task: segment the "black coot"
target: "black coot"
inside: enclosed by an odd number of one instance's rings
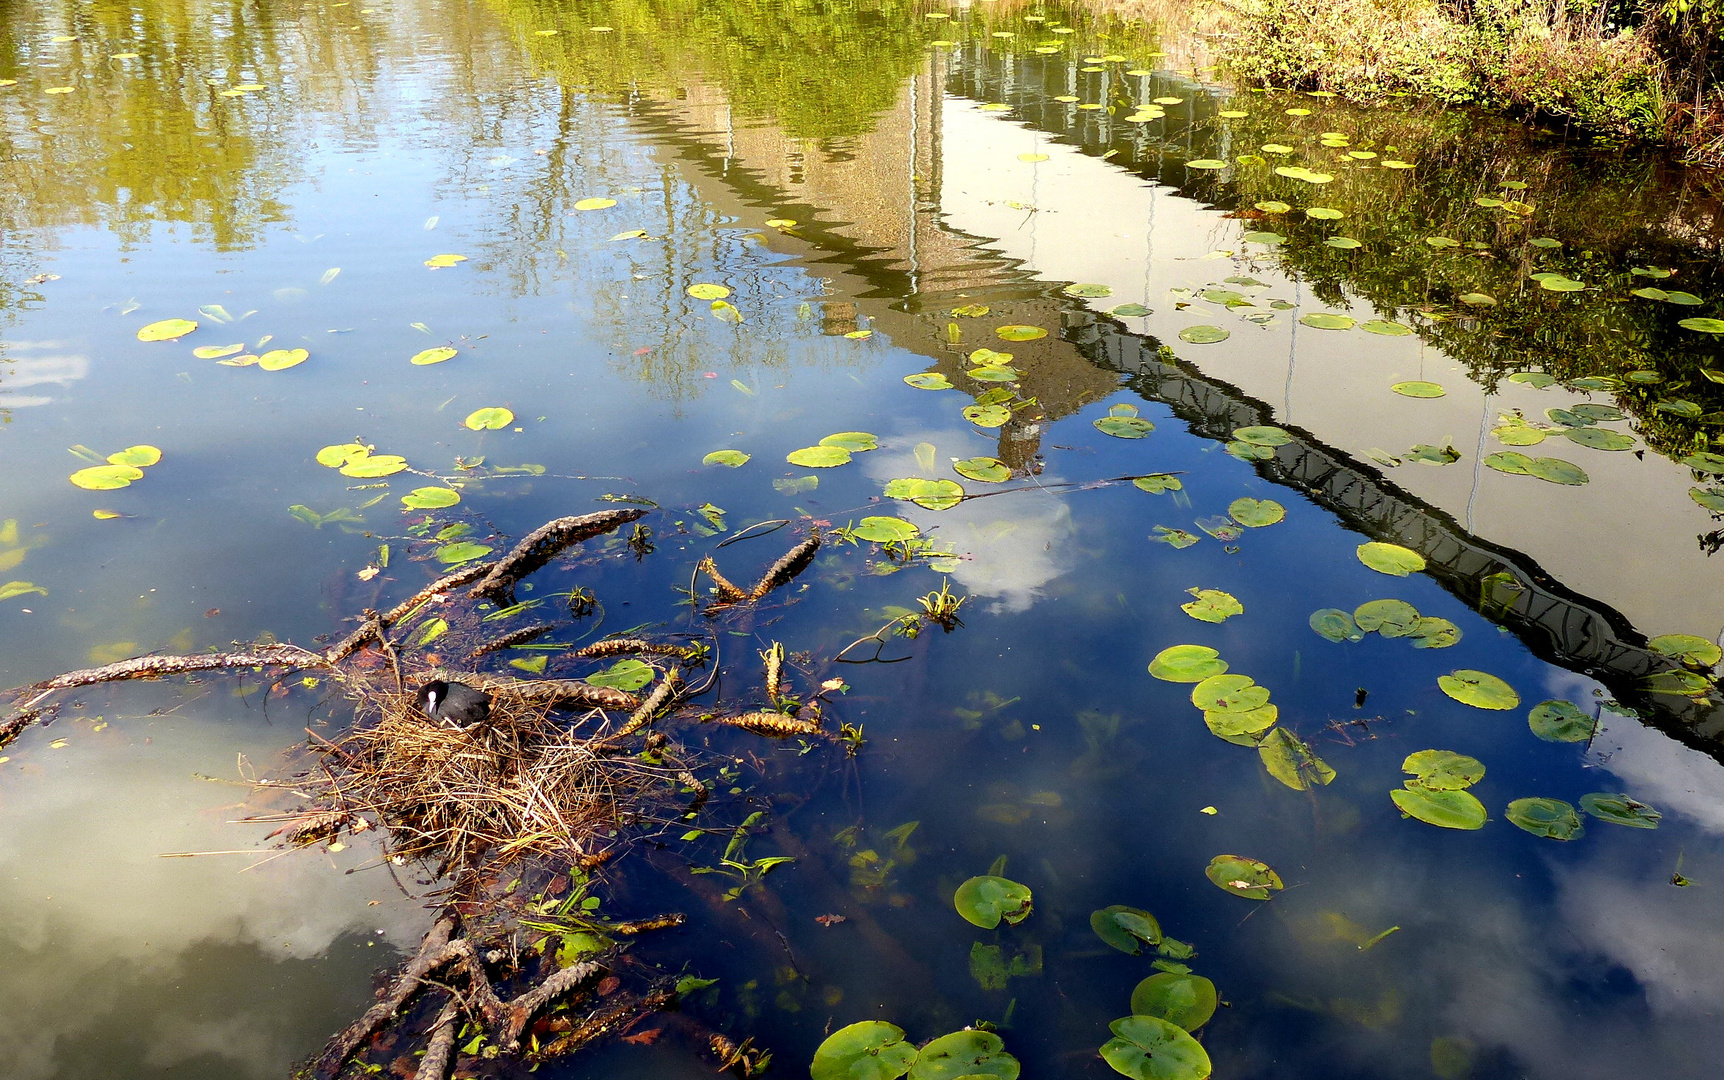
[[[488,720],[491,701],[490,696],[463,683],[439,681],[431,681],[418,689],[415,701],[429,718],[463,728],[472,728]]]

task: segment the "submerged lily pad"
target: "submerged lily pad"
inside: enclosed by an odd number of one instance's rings
[[[732,468],[739,467],[751,460],[751,455],[735,449],[722,449],[708,453],[703,457],[702,464],[710,466],[717,465]]]
[[[1426,787],[1415,780],[1410,780],[1400,789],[1390,791],[1393,802],[1405,815],[1435,826],[1461,830],[1476,830],[1482,828],[1488,816],[1483,804],[1466,790],[1434,790]]]
[[[1162,941],[1162,933],[1158,922],[1149,912],[1122,905],[1114,905],[1092,912],[1088,920],[1095,933],[1110,946],[1129,955],[1140,955],[1145,945],[1154,947]]]
[[[1309,618],[1309,623],[1312,629],[1321,636],[1333,642],[1361,642],[1365,635],[1363,630],[1357,625],[1352,615],[1345,611],[1333,608],[1327,608],[1313,612]]]
[[[1518,693],[1506,682],[1498,677],[1485,672],[1472,669],[1458,669],[1449,674],[1438,677],[1438,685],[1446,695],[1463,704],[1486,710],[1508,710],[1516,707],[1520,701]]]
[[[1314,786],[1324,786],[1333,781],[1337,775],[1334,769],[1324,761],[1300,738],[1283,727],[1277,727],[1269,732],[1258,747],[1261,760],[1272,777],[1293,790],[1307,790]]]
[[[1196,344],[1215,343],[1225,340],[1231,336],[1229,331],[1223,328],[1205,324],[1201,324],[1181,329],[1178,334],[1180,339],[1187,342]]]
[[[967,921],[985,929],[994,929],[1002,921],[1015,926],[1029,916],[1033,908],[1032,893],[1029,887],[1006,878],[992,875],[983,875],[968,879],[959,886],[954,895],[954,905],[958,913]]]
[[[1561,841],[1566,841],[1579,837],[1584,831],[1582,823],[1573,806],[1565,801],[1552,798],[1531,797],[1512,800],[1506,808],[1505,817],[1516,826],[1534,835]]]
[[[840,1029],[826,1038],[817,1050],[810,1067],[812,1080],[896,1080],[908,1073],[918,1054],[917,1048],[904,1040],[904,1031],[895,1025],[882,1021],[863,1021]]]
[[[788,463],[807,468],[830,468],[843,465],[851,460],[851,452],[840,446],[817,445],[798,449],[785,456]]]
[[[1213,623],[1221,623],[1230,617],[1245,613],[1242,604],[1232,595],[1220,590],[1195,588],[1187,591],[1197,599],[1181,605],[1182,610],[1195,619]]]
[[[1580,797],[1580,806],[1586,813],[1603,821],[1633,828],[1646,829],[1656,829],[1663,815],[1659,811],[1624,794],[1594,792]]]
[[[1213,983],[1205,977],[1187,973],[1160,972],[1143,980],[1135,987],[1131,996],[1132,1015],[1160,1018],[1187,1031],[1194,1031],[1203,1026],[1213,1016],[1218,1004],[1218,997]]]
[[[1277,873],[1264,862],[1238,855],[1224,854],[1214,857],[1206,868],[1205,874],[1212,883],[1235,896],[1258,900],[1268,900],[1273,893],[1282,889],[1284,885]]]
[[[1536,706],[1529,712],[1528,723],[1534,735],[1543,740],[1553,742],[1585,742],[1592,738],[1596,725],[1595,720],[1569,701],[1552,698]]]
[[[1181,1027],[1155,1016],[1133,1015],[1113,1021],[1109,1028],[1115,1035],[1099,1049],[1100,1056],[1117,1072],[1134,1080],[1206,1080],[1212,1073],[1212,1064],[1203,1046]]]
[[[1199,683],[1208,678],[1225,673],[1228,669],[1228,663],[1221,659],[1217,650],[1205,646],[1185,644],[1172,646],[1161,651],[1153,658],[1148,668],[1149,674],[1160,680],[1177,683]]]
[[[1403,546],[1382,542],[1368,542],[1359,545],[1356,554],[1360,562],[1372,569],[1392,576],[1405,577],[1414,572],[1423,571],[1427,561],[1418,553]]]

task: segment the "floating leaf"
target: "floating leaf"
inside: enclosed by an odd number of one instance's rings
[[[984,875],[968,879],[959,886],[954,895],[954,907],[966,921],[985,929],[994,929],[1003,920],[1010,925],[1018,925],[1030,914],[1033,906],[1031,890],[1025,885],[1000,876]]]
[[[1654,651],[1692,667],[1711,668],[1718,664],[1724,657],[1719,645],[1705,638],[1684,634],[1668,634],[1653,638],[1648,644]],[[152,464],[149,462],[122,462],[128,464]]]
[[[1143,491],[1153,494],[1158,494],[1168,491],[1182,490],[1183,486],[1182,482],[1178,477],[1168,474],[1152,474],[1146,476],[1136,477],[1133,481],[1134,486]]]
[[[1313,612],[1309,618],[1309,623],[1312,629],[1321,636],[1333,642],[1356,642],[1364,640],[1364,632],[1355,622],[1350,614],[1339,609],[1329,608]]]
[[[307,349],[277,349],[258,355],[258,366],[264,370],[273,372],[290,368],[305,362],[310,356]]]
[[[1341,250],[1353,250],[1363,246],[1361,242],[1353,238],[1341,236],[1334,236],[1324,239],[1323,244],[1328,247]]]
[[[715,301],[724,299],[730,295],[731,290],[724,286],[711,283],[698,283],[688,287],[686,291],[689,296],[695,299],[707,301]]]
[[[1293,790],[1307,790],[1314,786],[1325,786],[1336,778],[1336,771],[1313,752],[1305,742],[1285,728],[1277,727],[1269,732],[1258,747],[1261,760],[1271,776]]]
[[[160,449],[151,445],[143,444],[129,447],[121,451],[108,455],[106,460],[109,464],[137,468],[145,468],[159,463],[163,455]]]
[[[1246,712],[1261,708],[1268,703],[1270,692],[1267,688],[1257,684],[1248,676],[1237,674],[1215,674],[1197,683],[1191,694],[1191,702],[1203,712]]]
[[[808,468],[830,468],[843,465],[851,460],[851,452],[843,447],[818,445],[795,450],[785,457],[790,464]]]
[[[1585,471],[1576,465],[1563,459],[1548,457],[1540,457],[1533,460],[1528,469],[1529,474],[1545,481],[1567,486],[1579,486],[1587,483],[1589,478]]]
[[[1447,391],[1439,384],[1422,380],[1410,380],[1393,384],[1389,387],[1393,392],[1406,397],[1428,399],[1444,397]]]
[[[1583,825],[1573,806],[1565,801],[1552,798],[1535,797],[1517,799],[1509,802],[1504,816],[1516,826],[1534,835],[1561,841],[1573,840],[1583,834]]]
[[[998,459],[984,456],[965,459],[954,462],[953,469],[966,478],[985,483],[1000,483],[1010,479],[1011,469]]]
[[[1236,896],[1258,900],[1268,900],[1274,892],[1283,889],[1283,883],[1276,872],[1261,861],[1233,854],[1222,854],[1212,859],[1205,871],[1207,878],[1218,887]]]
[[[1663,815],[1657,810],[1626,795],[1596,792],[1582,796],[1579,800],[1581,808],[1590,815],[1604,821],[1633,828],[1646,829],[1656,829]]]
[[[1010,420],[1012,413],[1008,407],[998,404],[974,405],[965,407],[962,411],[964,419],[981,427],[998,428]]]
[[[1136,439],[1144,437],[1154,431],[1154,424],[1138,416],[1130,415],[1111,415],[1093,420],[1092,425],[1105,434],[1124,439]]]
[[[1470,292],[1460,295],[1457,299],[1461,302],[1473,306],[1487,307],[1496,305],[1497,301],[1492,297],[1486,294],[1475,292]]]
[[[176,318],[150,323],[137,331],[137,340],[147,342],[175,340],[196,330],[199,326],[196,321]]]
[[[1119,317],[1140,317],[1152,314],[1152,310],[1142,304],[1132,303],[1126,303],[1111,309],[1108,314]]]
[[[1003,1040],[991,1031],[965,1030],[939,1037],[923,1047],[911,1069],[910,1080],[1018,1080],[1020,1065],[1016,1058],[1004,1050]]]
[[[906,499],[931,510],[945,510],[957,505],[963,500],[964,490],[958,483],[948,480],[929,480],[917,478],[903,478],[889,481],[884,491],[887,498]]]
[[[1559,274],[1551,275],[1534,275],[1540,287],[1549,291],[1566,293],[1585,290],[1586,286],[1582,283]]]
[[[1724,334],[1724,320],[1713,318],[1688,318],[1679,321],[1678,325],[1686,329],[1711,334]]]
[[[446,564],[456,564],[482,558],[492,550],[489,546],[469,541],[463,541],[438,547],[434,552],[436,559]]]
[[[1233,520],[1244,526],[1255,528],[1269,526],[1284,520],[1286,512],[1282,505],[1272,500],[1263,500],[1247,497],[1242,497],[1229,504],[1228,513]]]
[[[1540,703],[1529,712],[1528,723],[1534,735],[1543,740],[1553,742],[1584,742],[1592,739],[1595,728],[1595,720],[1569,701],[1554,699]]]
[[[1177,333],[1180,339],[1189,343],[1198,344],[1215,343],[1225,340],[1230,337],[1230,330],[1210,325],[1197,325],[1182,329]]]
[[[1194,1031],[1203,1026],[1213,1015],[1219,1002],[1213,982],[1201,976],[1163,972],[1147,977],[1135,987],[1131,996],[1132,1015],[1160,1018],[1187,1031]]]
[[[1159,525],[1155,525],[1149,538],[1154,541],[1166,543],[1178,550],[1199,542],[1199,537],[1185,530]]]
[[[1530,475],[1535,460],[1526,455],[1510,451],[1487,455],[1482,462],[1485,466],[1499,472],[1521,475]]]
[[[1187,644],[1172,646],[1161,651],[1153,658],[1148,668],[1149,674],[1160,680],[1177,683],[1200,683],[1206,679],[1225,673],[1228,669],[1228,663],[1220,658],[1217,650],[1204,646]]]
[[[1485,672],[1472,669],[1459,669],[1449,674],[1438,677],[1438,685],[1446,695],[1463,704],[1482,709],[1493,710],[1507,710],[1516,707],[1520,701],[1519,696],[1510,685],[1498,677]]]
[[[1405,636],[1411,639],[1415,648],[1429,649],[1450,647],[1459,641],[1462,635],[1460,628],[1447,619],[1422,616],[1412,630]]]
[[[1609,451],[1625,451],[1634,447],[1635,439],[1625,434],[1598,427],[1583,427],[1565,430],[1563,434],[1572,441],[1590,448]]]
[[[1445,249],[1458,248],[1460,245],[1459,241],[1443,236],[1428,236],[1424,238],[1424,243],[1434,248]]]
[[[1003,340],[1017,342],[1037,340],[1046,337],[1048,332],[1044,328],[1026,325],[1006,325],[995,328],[996,335]]]
[[[1293,437],[1290,433],[1278,427],[1264,425],[1239,428],[1233,432],[1233,439],[1257,446],[1272,447],[1284,445],[1291,442]]]
[[[1158,921],[1148,912],[1122,905],[1113,905],[1093,912],[1088,919],[1094,932],[1112,948],[1131,955],[1140,955],[1144,946],[1154,947],[1162,941],[1162,933]]]
[[[367,456],[371,449],[362,443],[350,443],[348,444],[335,444],[321,448],[316,455],[316,459],[319,464],[332,468],[338,468],[345,463]]]
[[[45,596],[49,594],[47,590],[30,582],[13,580],[0,585],[0,601],[12,599],[19,596],[37,594]]]
[[[1519,384],[1528,385],[1538,389],[1543,389],[1554,384],[1556,380],[1547,373],[1541,372],[1524,371],[1512,374],[1508,377],[1508,381]]]
[[[1276,246],[1284,243],[1286,238],[1282,235],[1271,231],[1250,231],[1242,234],[1241,241],[1248,243],[1253,243],[1268,246]]]
[[[516,415],[510,410],[502,407],[487,407],[476,410],[467,416],[463,422],[464,426],[473,431],[492,430],[499,430],[512,424]]]
[[[1403,760],[1402,771],[1414,774],[1424,787],[1434,790],[1460,790],[1471,786],[1483,778],[1487,769],[1475,758],[1451,751],[1430,749],[1412,753]]]
[[[237,354],[243,351],[245,347],[243,343],[224,346],[205,346],[194,348],[193,357],[200,359],[218,359]]]
[[[920,531],[916,525],[901,518],[886,516],[868,516],[863,518],[851,532],[856,538],[871,542],[880,543],[898,542],[916,537]]]
[[[722,449],[708,453],[703,457],[702,464],[710,466],[717,465],[732,468],[739,467],[751,460],[751,455],[735,449]]]
[[[878,438],[870,432],[847,431],[826,436],[819,441],[820,446],[843,448],[854,453],[875,450],[878,446]]]
[[[1112,295],[1112,290],[1109,286],[1101,284],[1073,284],[1065,287],[1062,291],[1067,295],[1080,298],[1102,298]]]
[[[1486,810],[1476,797],[1463,790],[1435,790],[1427,788],[1415,780],[1407,781],[1403,788],[1389,792],[1396,806],[1406,815],[1435,826],[1461,830],[1476,830],[1482,828],[1487,818]]]
[[[1405,636],[1413,631],[1420,618],[1419,612],[1410,604],[1397,599],[1382,599],[1367,602],[1359,606],[1353,614],[1353,619],[1360,629],[1367,632],[1376,631],[1389,638]]]
[[[395,474],[405,470],[408,466],[405,458],[397,455],[368,455],[352,458],[338,468],[342,475],[354,478],[375,479]]]
[[[1406,577],[1411,573],[1421,571],[1425,568],[1426,560],[1418,553],[1402,546],[1383,542],[1367,542],[1358,546],[1356,554],[1360,562],[1372,569],[1391,576]]]
[[[1356,324],[1356,320],[1348,316],[1330,313],[1311,313],[1303,316],[1299,319],[1300,323],[1317,329],[1334,330],[1347,330],[1353,328]]]
[[[1182,610],[1195,619],[1213,623],[1220,623],[1232,616],[1245,613],[1242,604],[1232,595],[1220,590],[1194,588],[1187,591],[1197,599],[1181,605]]]
[[[410,363],[416,366],[426,366],[446,361],[458,355],[458,349],[447,346],[430,348],[420,351],[410,358]]]
[[[1258,201],[1254,208],[1267,214],[1281,214],[1290,212],[1292,208],[1290,204],[1276,200]],[[1294,148],[1275,144],[1269,144],[1261,148],[1266,152],[1277,153],[1291,153]]]
[[[600,672],[587,676],[584,681],[595,686],[611,688],[632,692],[648,685],[656,676],[656,670],[650,665],[638,659],[625,659]]]
[[[415,489],[401,499],[404,508],[423,510],[446,508],[460,503],[460,494],[452,489],[444,487],[427,486]]]
[[[1648,689],[1654,692],[1693,697],[1707,693],[1712,689],[1711,681],[1699,673],[1683,670],[1673,670],[1656,673],[1646,678],[1644,682]]]
[[[1211,1075],[1212,1065],[1206,1051],[1187,1031],[1172,1023],[1154,1016],[1134,1015],[1113,1021],[1110,1027],[1115,1037],[1107,1041],[1099,1050],[1102,1057],[1115,1071],[1135,1080],[1204,1080]]]
[[[424,261],[424,266],[434,269],[450,268],[462,262],[468,261],[467,257],[463,255],[450,253],[436,255]]]
[[[71,474],[69,478],[74,485],[87,490],[114,490],[128,486],[133,482],[143,478],[144,474],[141,469],[129,465],[107,464],[81,469]]]
[[[588,197],[576,201],[573,205],[577,211],[590,211],[606,209],[616,205],[616,200],[605,197]]]
[[[1361,328],[1367,332],[1383,336],[1395,337],[1412,335],[1415,330],[1402,324],[1380,319],[1373,319],[1361,324]]]
[[[1409,461],[1439,466],[1450,464],[1460,459],[1460,453],[1452,447],[1440,447],[1429,444],[1416,444],[1406,452],[1405,459]]]
[[[954,386],[945,375],[935,372],[921,372],[904,377],[903,381],[914,388],[926,390],[939,390],[950,389]]]
[[[843,1028],[829,1035],[817,1049],[810,1067],[812,1080],[897,1080],[909,1071],[917,1056],[917,1049],[905,1040],[902,1028],[883,1021],[863,1021]]]
[[[1309,218],[1320,220],[1339,220],[1345,217],[1343,212],[1336,209],[1324,207],[1312,207],[1307,209],[1306,213]]]

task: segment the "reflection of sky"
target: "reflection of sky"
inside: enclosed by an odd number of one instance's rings
[[[21,395],[18,391],[26,388],[53,385],[66,389],[89,373],[89,359],[61,342],[42,341],[38,342],[0,342],[0,380],[0,408],[16,408],[44,405],[52,402],[53,398],[39,393]]]

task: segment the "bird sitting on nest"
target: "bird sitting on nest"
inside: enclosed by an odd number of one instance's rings
[[[491,699],[489,695],[463,683],[438,680],[426,683],[416,691],[415,699],[420,710],[431,719],[462,730],[473,730],[489,720]]]

